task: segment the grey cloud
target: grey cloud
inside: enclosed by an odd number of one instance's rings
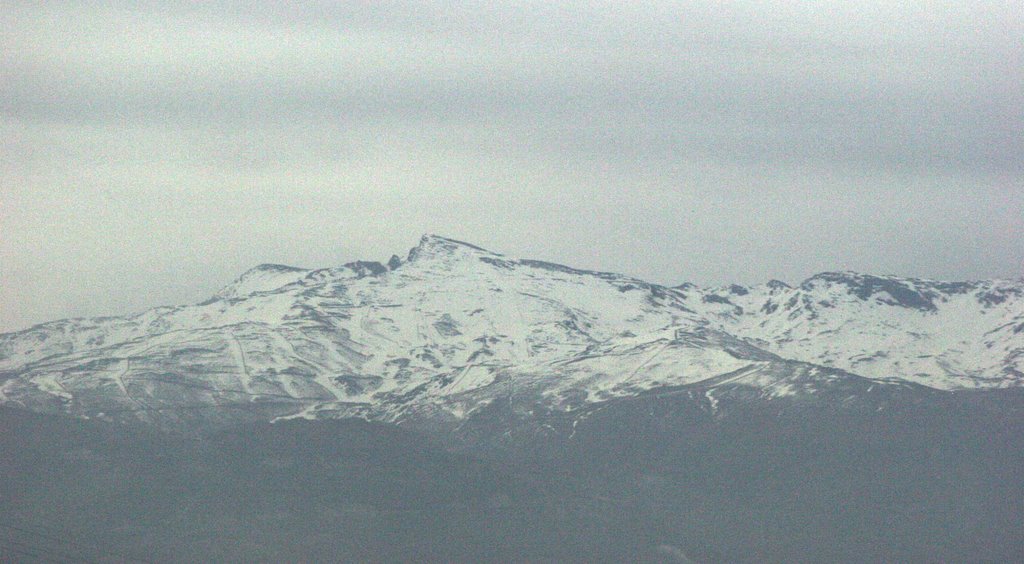
[[[484,11],[477,20],[441,6],[355,9],[347,3],[307,3],[292,11],[274,3],[264,9],[226,5],[223,12],[156,9],[144,16],[102,13],[89,16],[95,23],[70,29],[63,45],[55,44],[54,31],[35,33],[45,41],[9,66],[1,107],[11,119],[101,122],[167,122],[189,127],[335,121],[343,125],[398,119],[451,122],[527,123],[559,148],[620,153],[661,151],[709,154],[718,158],[861,161],[864,166],[971,168],[1019,173],[1024,121],[1020,68],[1006,63],[1021,57],[1018,43],[977,33],[975,28],[996,20],[998,12],[960,21],[966,32],[927,34],[955,27],[955,21],[923,30],[889,28],[892,36],[866,28],[838,29],[825,14],[797,13],[804,27],[744,9],[721,14],[656,7],[641,13],[544,7]],[[881,23],[900,14],[886,12],[874,17]]]
[[[755,281],[768,276],[793,280],[817,270],[843,268],[950,277],[1004,276],[1019,273],[1024,233],[1024,93],[1024,17],[1015,3],[868,3],[354,2],[13,3],[0,14],[0,162],[4,192],[3,286],[30,285],[54,262],[71,266],[56,279],[89,282],[59,307],[46,305],[62,286],[57,280],[36,296],[5,289],[0,328],[77,312],[107,313],[120,301],[95,261],[107,261],[138,288],[165,288],[159,296],[133,298],[132,306],[197,299],[250,262],[328,263],[398,251],[426,231],[448,234],[506,251],[606,270],[623,270],[665,282]],[[217,247],[198,257],[194,246]]]

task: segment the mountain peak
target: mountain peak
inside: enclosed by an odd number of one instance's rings
[[[467,254],[478,256],[482,254],[490,256],[503,256],[469,243],[449,238],[431,234],[424,234],[421,238],[419,244],[410,250],[407,261],[412,262],[422,258],[455,256]]]
[[[246,277],[258,274],[267,273],[280,273],[306,271],[308,269],[286,265],[270,263],[264,263],[256,266],[243,273],[241,277]]]
[[[848,292],[861,300],[867,300],[877,296],[879,301],[888,305],[898,306],[928,312],[936,311],[935,303],[936,293],[926,287],[919,287],[921,280],[891,276],[878,276],[858,273],[850,271],[820,273],[806,280],[800,287],[804,290],[812,290],[819,281],[829,285],[844,285]]]
[[[219,291],[215,297],[220,298],[239,298],[256,292],[272,290],[300,279],[310,272],[309,270],[285,265],[267,263],[261,264],[246,271],[233,282]]]

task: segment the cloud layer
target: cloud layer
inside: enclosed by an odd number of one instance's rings
[[[196,301],[258,261],[324,266],[356,259],[384,259],[411,246],[422,232],[446,234],[505,252],[637,275],[663,283],[797,280],[820,270],[850,269],[944,278],[1020,277],[1024,254],[1024,16],[1015,3],[734,3],[394,2],[387,2],[41,3],[11,3],[0,8],[0,332],[63,316],[126,312],[161,303]]]

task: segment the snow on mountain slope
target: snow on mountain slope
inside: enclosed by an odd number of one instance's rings
[[[234,282],[217,293],[215,298],[224,299],[243,298],[256,293],[270,291],[300,280],[309,274],[309,270],[282,265],[268,264],[262,264],[246,272]]]
[[[42,411],[56,410],[87,416],[151,418],[185,410],[250,411],[277,418],[358,415],[395,421],[417,413],[455,421],[494,401],[518,397],[563,410],[665,387],[694,385],[744,387],[764,398],[814,393],[839,381],[872,376],[882,388],[897,378],[943,388],[1020,385],[1024,326],[1020,282],[985,282],[957,284],[824,273],[793,289],[778,282],[752,288],[702,289],[690,286],[671,289],[616,274],[583,271],[539,261],[516,260],[450,239],[426,235],[404,261],[394,256],[388,263],[356,262],[336,268],[309,270],[273,265],[255,267],[205,302],[190,306],[157,308],[132,317],[57,321],[0,337],[0,400]]]
[[[717,326],[783,357],[842,369],[872,378],[897,378],[942,389],[1006,387],[1020,385],[1024,374],[1024,282],[1002,280],[954,283],[843,272],[818,274],[794,289],[778,282],[748,288],[739,286],[688,292],[687,305],[703,314]]]

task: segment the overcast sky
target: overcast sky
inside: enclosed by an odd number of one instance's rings
[[[61,317],[128,313],[157,305],[200,301],[253,265],[268,261],[316,268],[403,254],[427,231],[469,241],[506,254],[632,274],[659,283],[754,283],[776,278],[795,283],[818,271],[842,269],[948,279],[1021,277],[1024,255],[1024,14],[1018,1],[954,2],[474,2],[458,3],[383,1],[321,2],[13,2],[1,0],[0,13],[0,332]]]

